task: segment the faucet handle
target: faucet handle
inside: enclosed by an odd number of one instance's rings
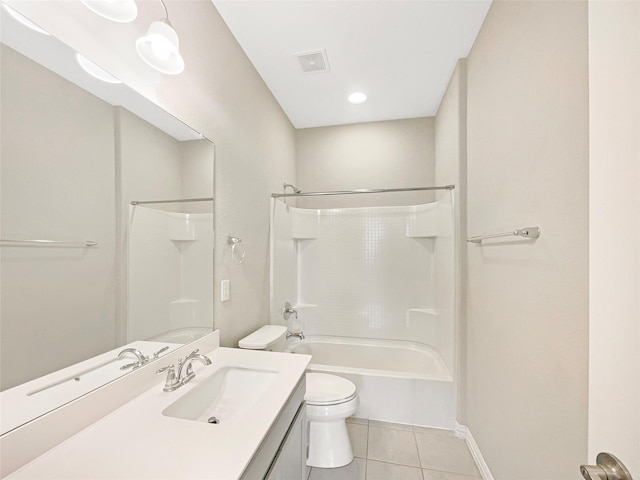
[[[173,391],[179,387],[179,382],[177,378],[174,364],[170,364],[156,371],[156,375],[162,373],[166,371],[167,375],[163,391],[168,392]]]
[[[291,304],[289,302],[285,302],[283,309],[283,317],[285,321],[288,320],[291,315],[291,314],[295,314],[295,318],[298,319],[298,314],[297,310],[293,308]]]
[[[164,346],[164,347],[153,353],[153,359],[155,359],[159,358],[160,354],[164,352],[170,348],[169,346]]]
[[[163,373],[164,372],[170,369],[174,369],[175,368],[174,364],[170,364],[157,370],[156,373],[157,374]]]
[[[135,369],[139,367],[139,362],[135,362],[127,364],[126,364],[120,367],[120,370],[126,370],[130,368],[131,368]]]

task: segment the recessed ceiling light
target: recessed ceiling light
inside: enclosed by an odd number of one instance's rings
[[[96,64],[80,54],[76,54],[76,59],[81,68],[90,75],[100,80],[108,83],[117,84],[121,83],[121,81],[107,72]]]
[[[41,34],[50,35],[50,33],[46,31],[28,19],[6,4],[3,3],[2,5],[6,11],[8,13],[16,20],[23,25]]]
[[[353,104],[361,104],[367,101],[367,95],[361,92],[355,92],[351,94],[350,94],[348,98],[348,101]]]

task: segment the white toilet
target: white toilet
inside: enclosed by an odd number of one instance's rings
[[[312,467],[331,468],[339,467],[349,464],[353,459],[353,454],[347,429],[345,419],[355,413],[359,403],[356,387],[352,382],[339,376],[320,373],[306,373],[306,392],[305,396],[307,417],[309,432],[309,444],[307,465]],[[287,327],[275,325],[266,325],[239,341],[239,348],[278,351],[285,351]]]

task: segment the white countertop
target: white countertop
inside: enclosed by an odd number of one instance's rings
[[[194,363],[196,376],[190,383],[171,393],[163,393],[164,375],[159,376],[159,382],[151,389],[11,474],[6,479],[63,479],[67,480],[120,479],[193,479],[234,480],[240,477],[301,378],[310,360],[311,356],[225,348],[220,347],[207,354],[213,363],[206,368]],[[277,371],[278,376],[253,408],[241,419],[217,425],[163,416],[163,410],[221,368],[230,366]]]
[[[126,348],[135,348],[139,350],[146,356],[152,357],[154,353],[165,347],[174,350],[183,345],[165,342],[136,341],[41,377],[22,384],[4,391],[0,392],[0,433],[5,433],[28,422],[97,388],[132,371],[132,369],[121,371],[120,367],[132,363],[136,357],[129,355],[120,359],[117,354]],[[163,352],[162,356],[169,352]]]

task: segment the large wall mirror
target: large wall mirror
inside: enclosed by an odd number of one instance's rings
[[[7,432],[212,331],[213,325],[213,216],[214,150],[213,143],[107,74],[101,81],[81,68],[81,61],[90,69],[94,65],[45,32],[34,31],[2,11],[1,80],[1,310],[0,435]]]

